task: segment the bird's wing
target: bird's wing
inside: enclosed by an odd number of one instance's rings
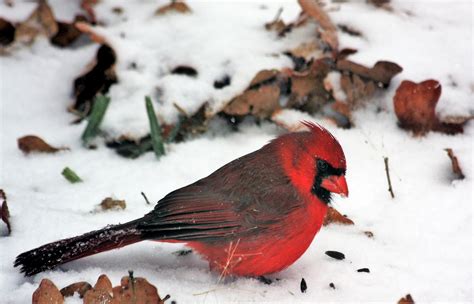
[[[266,229],[286,216],[299,205],[300,199],[290,182],[275,159],[256,157],[257,151],[234,161],[226,165],[207,177],[195,183],[172,192],[159,201],[153,211],[146,215],[138,226],[144,238],[159,240],[211,240],[242,235],[251,231]]]

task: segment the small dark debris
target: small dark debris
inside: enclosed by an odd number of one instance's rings
[[[198,72],[193,67],[185,66],[176,66],[171,72],[172,74],[185,75],[192,77],[196,77],[198,74]]]
[[[371,238],[375,237],[374,236],[373,232],[369,231],[364,231],[364,233],[367,237]]]
[[[351,36],[357,37],[361,37],[362,35],[362,33],[356,29],[351,26],[344,24],[337,24],[338,28],[343,32]]]
[[[300,289],[302,293],[306,293],[307,289],[307,284],[304,278],[303,277],[300,283]]]
[[[192,253],[193,251],[190,249],[186,250],[180,250],[173,253],[177,256],[186,256]]]
[[[345,255],[343,253],[336,251],[326,251],[325,254],[332,258],[339,260],[341,260],[345,259]]]
[[[312,60],[307,61],[304,57],[298,56],[293,55],[291,52],[284,52],[283,54],[289,57],[292,61],[294,66],[293,70],[299,72],[306,70],[311,64],[312,62]]]
[[[177,301],[173,300],[172,299],[171,304],[177,304]]]
[[[335,286],[334,283],[331,282],[329,285],[330,288],[335,289],[337,288]]]
[[[0,46],[6,46],[10,44],[14,41],[15,37],[15,34],[16,30],[12,23],[2,18],[0,18]]]
[[[361,268],[356,271],[358,272],[363,272],[370,273],[370,272],[369,268]]]
[[[230,85],[231,83],[231,79],[229,75],[224,75],[221,79],[214,81],[214,88],[219,89],[221,89],[225,87]]]
[[[75,26],[74,22],[84,22],[88,19],[85,16],[77,15],[72,23],[61,22],[57,22],[58,28],[58,32],[50,39],[51,43],[57,46],[62,47],[67,47],[72,45],[83,33]]]
[[[257,279],[261,282],[267,285],[273,284],[271,283],[274,282],[270,279],[264,276],[259,276]]]
[[[136,141],[134,140],[123,138],[125,139],[119,139],[106,143],[106,146],[110,148],[115,149],[118,154],[124,157],[134,159],[149,151],[152,151],[151,137],[148,135]]]

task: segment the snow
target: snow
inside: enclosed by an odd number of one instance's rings
[[[217,120],[207,134],[187,142],[167,145],[167,155],[158,162],[151,152],[135,160],[124,159],[100,143],[98,150],[84,150],[79,139],[85,124],[70,125],[74,117],[64,110],[72,103],[71,83],[95,54],[98,46],[92,45],[72,50],[55,48],[42,38],[31,46],[15,49],[10,55],[0,57],[1,118],[0,184],[8,196],[13,232],[7,238],[4,225],[0,223],[0,290],[3,303],[27,303],[42,278],[49,278],[61,288],[71,283],[84,280],[94,284],[100,274],[106,273],[116,286],[129,269],[154,284],[162,296],[168,294],[179,303],[264,302],[288,303],[311,302],[377,302],[394,303],[409,292],[417,303],[431,302],[472,303],[472,222],[473,188],[472,143],[474,124],[470,122],[462,135],[450,136],[433,132],[419,139],[398,128],[392,108],[392,97],[397,86],[404,79],[419,81],[429,78],[438,79],[444,86],[438,109],[441,115],[473,114],[472,91],[472,3],[468,1],[393,1],[394,12],[373,8],[360,1],[329,5],[334,22],[352,25],[364,34],[364,38],[355,38],[339,32],[342,47],[354,47],[360,51],[350,59],[370,66],[380,59],[395,61],[404,68],[386,93],[375,98],[373,105],[354,113],[355,128],[346,130],[336,128],[323,119],[291,110],[281,114],[290,120],[311,119],[326,126],[340,142],[346,154],[349,199],[335,198],[334,207],[354,221],[354,226],[331,225],[322,229],[307,252],[291,267],[269,277],[281,279],[269,286],[250,278],[240,278],[217,284],[220,275],[208,271],[207,263],[194,254],[181,257],[174,254],[183,245],[146,242],[79,260],[26,279],[12,265],[17,254],[43,244],[142,216],[152,208],[140,196],[142,190],[153,203],[173,190],[207,175],[227,162],[257,149],[284,131],[268,122],[258,126],[245,122],[239,132],[231,133]],[[292,20],[299,12],[296,2],[234,2],[226,3],[189,1],[193,14],[153,17],[153,11],[166,1],[104,1],[96,9],[97,17],[108,25],[96,29],[109,39],[119,55],[117,71],[121,83],[111,88],[112,101],[103,125],[110,134],[146,134],[148,130],[143,97],[150,94],[157,101],[156,86],[164,88],[158,112],[168,121],[175,119],[173,101],[191,112],[207,99],[216,107],[244,89],[259,69],[291,66],[287,57],[275,55],[313,37],[314,26],[303,28],[280,40],[263,29],[263,24],[273,19],[279,7],[284,6],[284,20]],[[71,150],[52,155],[23,155],[16,145],[17,137],[34,133],[55,146],[69,146]],[[0,3],[0,15],[14,21],[23,20],[34,7],[32,2],[16,2],[12,9]],[[49,1],[59,19],[69,21],[80,8],[69,1]],[[96,206],[107,196],[126,200],[127,208],[122,211],[95,212]],[[444,148],[454,149],[466,176],[464,180],[452,180],[450,164]],[[169,74],[170,68],[187,63],[199,70],[197,79]],[[59,174],[68,165],[85,181],[71,185]],[[383,157],[388,157],[395,199],[391,199],[387,189]],[[221,90],[213,89],[212,82],[226,73],[232,74],[232,84]],[[336,261],[323,254],[327,249],[345,253],[346,260]],[[123,7],[129,19],[109,13],[114,6]],[[298,286],[304,277],[309,289],[302,295]],[[131,61],[137,61],[138,72],[126,69]],[[356,269],[368,267],[371,273],[358,273]],[[373,231],[374,237],[369,239],[363,231]],[[81,303],[77,297],[65,303]],[[122,31],[126,32],[127,41],[119,37]],[[332,282],[336,285],[335,291],[328,286]],[[450,85],[453,78],[458,86]]]

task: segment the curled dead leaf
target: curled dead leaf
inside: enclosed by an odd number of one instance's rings
[[[113,209],[116,210],[122,209],[123,211],[126,207],[126,203],[125,200],[117,200],[110,198],[112,197],[106,197],[100,204],[100,208],[104,211]]]
[[[10,215],[7,203],[7,200],[6,195],[3,189],[0,189],[0,200],[2,200],[1,211],[1,220],[5,223],[7,227],[8,235],[12,234],[11,233]]]
[[[332,223],[335,223],[345,225],[354,225],[354,222],[348,218],[342,215],[335,209],[331,207],[329,207],[325,218],[324,219],[323,225],[326,226]]]
[[[163,15],[171,12],[187,14],[185,13],[191,13],[191,10],[188,5],[184,2],[180,1],[171,1],[171,3],[167,5],[163,6],[159,8],[155,11],[155,15]]]
[[[66,47],[70,46],[80,38],[83,32],[76,27],[75,22],[85,22],[86,18],[80,15],[75,17],[75,19],[72,23],[64,22],[57,22],[58,26],[58,32],[50,39],[51,43],[57,46],[62,47]]]
[[[368,80],[374,81],[378,87],[382,87],[384,88],[388,87],[392,78],[396,75],[403,71],[403,68],[397,64],[389,61],[377,61],[372,68],[368,68],[362,65],[353,62],[349,60],[338,60],[336,68],[343,73],[347,72],[358,75]]]
[[[26,154],[28,154],[32,152],[53,153],[63,150],[69,150],[69,148],[63,147],[58,148],[54,147],[53,147],[44,141],[44,140],[37,136],[33,135],[28,135],[22,137],[17,140],[19,149],[22,151]]]
[[[43,279],[38,287],[33,294],[32,299],[32,304],[60,304],[64,303],[64,299],[58,288],[57,288],[53,282],[47,279]]]
[[[452,171],[454,175],[455,175],[457,179],[464,179],[465,177],[459,164],[458,159],[451,148],[444,149],[447,153],[451,161]]]
[[[337,28],[332,22],[329,16],[320,5],[318,1],[310,0],[298,0],[298,2],[304,12],[308,15],[315,19],[320,26],[318,30],[322,40],[330,47],[333,54],[337,54],[338,46]]]
[[[437,131],[449,134],[463,133],[463,126],[465,122],[459,124],[455,123],[447,123],[440,121],[436,114],[435,109],[441,94],[442,88],[440,83],[435,80],[427,80],[420,83],[416,83],[406,80],[404,80],[397,89],[394,98],[394,109],[398,119],[400,127],[414,132],[415,135],[423,135],[430,131]]]
[[[398,304],[413,304],[415,303],[411,295],[409,294],[408,293],[405,297],[401,298],[398,302]]]
[[[33,42],[37,35],[44,35],[49,38],[53,37],[58,31],[58,26],[56,21],[52,10],[48,4],[46,0],[39,0],[36,8],[24,22],[22,22],[16,27],[15,40],[20,42],[29,43]]]
[[[60,291],[64,298],[65,297],[70,297],[77,293],[79,294],[80,298],[83,298],[85,294],[88,290],[92,289],[92,287],[88,282],[82,281],[84,282],[77,282],[69,285],[61,289]]]

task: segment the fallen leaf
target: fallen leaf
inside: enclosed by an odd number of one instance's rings
[[[3,18],[0,17],[0,47],[4,47],[7,46],[13,42],[15,38],[15,33],[16,29],[15,29],[14,25],[7,20]]]
[[[62,288],[60,291],[64,298],[65,297],[70,297],[77,293],[79,294],[80,298],[83,298],[85,294],[88,290],[92,289],[92,287],[88,282],[82,281],[84,282],[78,282],[71,284],[66,287]]]
[[[318,29],[318,31],[323,41],[328,44],[333,54],[336,54],[338,49],[338,45],[337,28],[332,22],[329,16],[320,5],[318,1],[310,0],[298,0],[299,5],[300,5],[304,12],[310,16],[317,21],[320,26]]]
[[[336,59],[339,61],[340,60],[346,59],[349,56],[354,54],[358,52],[356,49],[349,48],[345,48],[341,50],[340,50],[337,55]]]
[[[131,272],[130,275],[126,276],[121,279],[121,285],[113,288],[113,297],[112,304],[126,303],[143,304],[150,303],[154,303],[163,304],[164,300],[161,299],[159,295],[156,287],[149,283],[146,279],[142,278],[134,278]]]
[[[463,123],[447,123],[440,121],[436,114],[435,109],[440,96],[442,88],[440,83],[435,80],[427,80],[420,83],[416,83],[406,80],[404,80],[397,89],[394,98],[394,109],[398,119],[400,127],[413,131],[415,135],[423,135],[430,131],[435,131],[451,134],[463,133]]]
[[[183,2],[179,1],[171,1],[171,3],[167,5],[163,6],[159,8],[155,11],[155,15],[163,15],[172,12],[176,12],[185,14],[187,13],[191,13],[191,10],[187,4]]]
[[[465,177],[459,164],[458,160],[453,151],[451,148],[444,149],[447,153],[451,161],[452,169],[453,174],[458,178],[456,179],[464,179]]]
[[[113,289],[112,284],[109,278],[103,273],[98,279],[93,289],[89,289],[84,295],[83,302],[85,304],[112,304],[112,299]]]
[[[378,87],[382,87],[384,88],[388,87],[392,78],[396,75],[403,71],[403,68],[397,64],[389,61],[380,61],[376,62],[372,68],[368,68],[362,65],[353,62],[349,60],[338,60],[336,67],[339,71],[344,72],[349,72],[353,74],[357,74],[363,78],[374,81]]]
[[[49,38],[53,37],[58,31],[58,26],[56,21],[52,10],[48,4],[46,0],[39,0],[36,8],[25,21],[20,23],[16,28],[15,36],[15,40],[26,43],[32,43],[37,35],[44,35]]]
[[[294,108],[302,110],[311,114],[317,112],[325,105],[334,101],[333,97],[326,89],[324,82],[326,77],[332,68],[332,60],[330,59],[325,58],[314,61],[306,72],[298,73],[294,73],[291,77],[291,92],[288,99],[287,108]]]
[[[53,147],[44,141],[44,140],[37,136],[33,135],[29,135],[22,137],[17,140],[19,149],[22,151],[26,154],[33,152],[50,153],[54,153],[63,150],[69,150],[69,148],[63,147],[58,148],[54,147]]]
[[[57,288],[53,282],[47,279],[43,279],[38,287],[33,294],[32,299],[32,304],[60,304],[64,303],[64,299],[58,288]]]
[[[234,98],[227,104],[223,110],[224,113],[228,115],[244,116],[249,114],[261,119],[270,117],[274,111],[280,108],[279,100],[281,91],[278,81],[281,76],[280,72],[276,70],[261,70],[254,78],[246,91]]]
[[[7,203],[7,200],[6,195],[3,189],[0,189],[0,199],[2,200],[1,211],[1,218],[3,222],[7,225],[8,235],[12,234],[11,233],[10,215]]]
[[[360,106],[374,94],[377,88],[387,88],[389,85],[392,78],[403,70],[399,65],[388,61],[378,61],[371,69],[364,66],[345,59],[337,60],[336,69],[342,73],[341,80],[341,86],[347,97],[346,102],[353,108],[357,108]]]
[[[126,203],[125,200],[117,200],[110,198],[112,197],[106,197],[100,204],[100,208],[104,211],[113,209],[117,210],[122,209],[123,211],[126,207]]]
[[[79,114],[81,117],[85,117],[90,113],[95,96],[99,93],[106,94],[111,86],[112,85],[118,82],[114,67],[116,60],[116,54],[113,48],[106,44],[102,44],[98,51],[95,59],[95,63],[87,72],[75,79],[74,84],[74,95],[76,99],[75,103],[70,110],[75,113]]]
[[[326,226],[332,223],[334,223],[346,225],[354,225],[354,222],[348,218],[340,214],[337,210],[332,207],[329,207],[325,218],[324,219],[323,225]]]
[[[125,136],[121,136],[117,139],[107,142],[106,146],[113,149],[120,155],[124,157],[134,159],[149,151],[153,150],[151,141],[151,137],[148,135],[136,140],[132,138]]]
[[[408,293],[405,297],[401,298],[398,302],[398,304],[413,304],[415,303],[411,295],[409,294]]]
[[[165,131],[163,135],[167,142],[180,142],[184,140],[190,136],[194,136],[198,134],[201,134],[207,131],[209,119],[210,119],[212,115],[210,111],[209,104],[206,102],[194,113],[190,115],[185,112],[181,112],[179,119],[177,124]]]

